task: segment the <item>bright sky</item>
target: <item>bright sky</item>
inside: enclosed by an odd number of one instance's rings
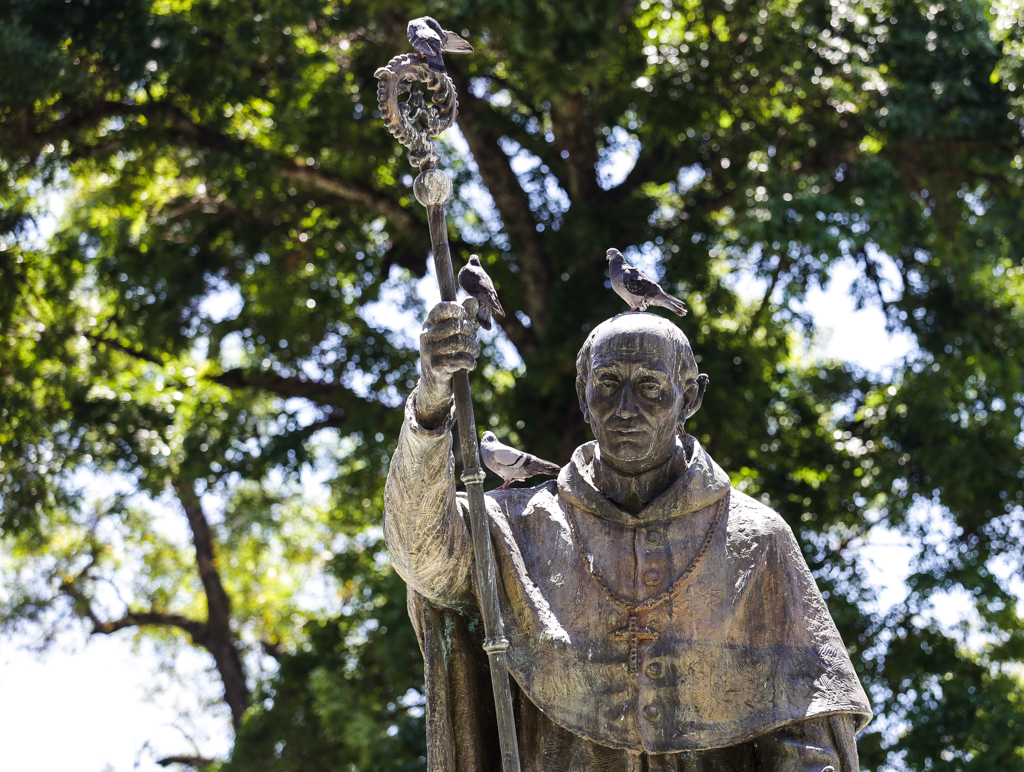
[[[159,660],[146,648],[134,653],[128,633],[120,633],[112,637],[96,636],[86,642],[82,634],[69,631],[59,636],[55,645],[40,656],[18,646],[19,641],[0,640],[0,769],[4,772],[154,772],[161,769],[154,760],[170,755],[194,754],[197,746],[204,755],[224,757],[230,749],[230,723],[225,710],[207,708],[199,697],[158,672]],[[206,667],[205,657],[186,651],[177,660],[182,679]]]

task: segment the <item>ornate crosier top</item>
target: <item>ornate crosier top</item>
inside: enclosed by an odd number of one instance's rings
[[[453,125],[457,116],[457,97],[454,85],[446,74],[434,72],[419,54],[402,54],[391,59],[387,65],[378,69],[374,74],[380,82],[378,88],[378,102],[384,124],[396,139],[409,150],[410,164],[422,171],[435,168],[439,160],[432,138],[438,136]],[[429,105],[425,92],[426,88],[432,93]],[[398,101],[403,94],[409,94],[405,102]]]

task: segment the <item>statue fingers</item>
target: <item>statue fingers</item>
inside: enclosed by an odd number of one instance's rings
[[[421,346],[446,339],[455,336],[466,336],[470,338],[476,338],[476,328],[471,320],[461,317],[456,318],[447,318],[435,324],[425,325],[420,337],[421,341]]]
[[[448,376],[460,370],[472,370],[476,368],[476,359],[480,354],[480,348],[476,339],[477,327],[467,316],[467,309],[457,303],[442,302],[434,306],[429,313],[420,336],[420,346],[424,375],[430,378],[441,375]]]
[[[452,374],[459,371],[472,371],[476,369],[477,365],[476,357],[468,353],[463,353],[450,355],[444,358],[441,363],[443,371]]]
[[[441,301],[432,307],[427,316],[424,322],[424,327],[437,324],[450,319],[467,318],[465,309],[458,302],[453,302]]]
[[[431,354],[435,357],[449,358],[467,355],[474,359],[480,355],[480,347],[475,337],[466,335],[452,335],[434,342],[431,346]]]

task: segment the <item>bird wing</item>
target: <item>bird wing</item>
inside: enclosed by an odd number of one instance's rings
[[[474,277],[479,280],[479,287],[481,294],[477,295],[478,299],[482,302],[486,302],[490,307],[500,315],[505,316],[492,281],[488,274],[482,269],[475,269],[473,272]]]
[[[459,273],[459,284],[462,289],[472,296],[477,298],[482,304],[486,304],[500,315],[505,316],[492,281],[487,273],[481,268],[471,265],[466,265]]]
[[[467,41],[452,31],[444,30],[445,38],[442,50],[447,53],[467,54],[475,52],[473,46]]]
[[[481,454],[484,465],[507,481],[522,480],[537,474],[557,475],[560,470],[559,466],[526,452],[504,445],[495,439],[481,445]]]
[[[627,291],[632,294],[641,297],[646,297],[653,294],[657,294],[661,292],[661,287],[642,272],[634,267],[623,263],[622,284]]]
[[[440,60],[442,55],[443,43],[440,35],[423,19],[416,19],[408,23],[407,33],[411,45],[429,58]]]
[[[491,308],[485,303],[478,303],[477,321],[481,328],[488,331],[492,329],[491,314]]]
[[[512,447],[504,445],[498,441],[493,441],[484,446],[485,452],[488,457],[488,461],[499,467],[508,468],[516,468],[522,466],[528,459],[529,455]],[[489,462],[488,467],[492,466]]]

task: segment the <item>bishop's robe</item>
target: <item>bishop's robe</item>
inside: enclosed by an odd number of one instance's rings
[[[671,485],[635,515],[606,498],[595,486],[596,442],[581,446],[556,480],[535,487],[491,491],[486,498],[511,673],[522,772],[756,772],[855,772],[859,769],[854,736],[871,720],[870,708],[846,650],[787,524],[776,513],[730,486],[728,477],[692,437],[685,437],[671,462],[679,469]],[[409,607],[426,663],[428,772],[499,772],[500,763],[482,629],[476,598],[474,561],[465,497],[456,494],[449,422],[435,430],[423,429],[414,418],[413,394],[390,470],[385,493],[385,534],[394,567],[410,587]]]

